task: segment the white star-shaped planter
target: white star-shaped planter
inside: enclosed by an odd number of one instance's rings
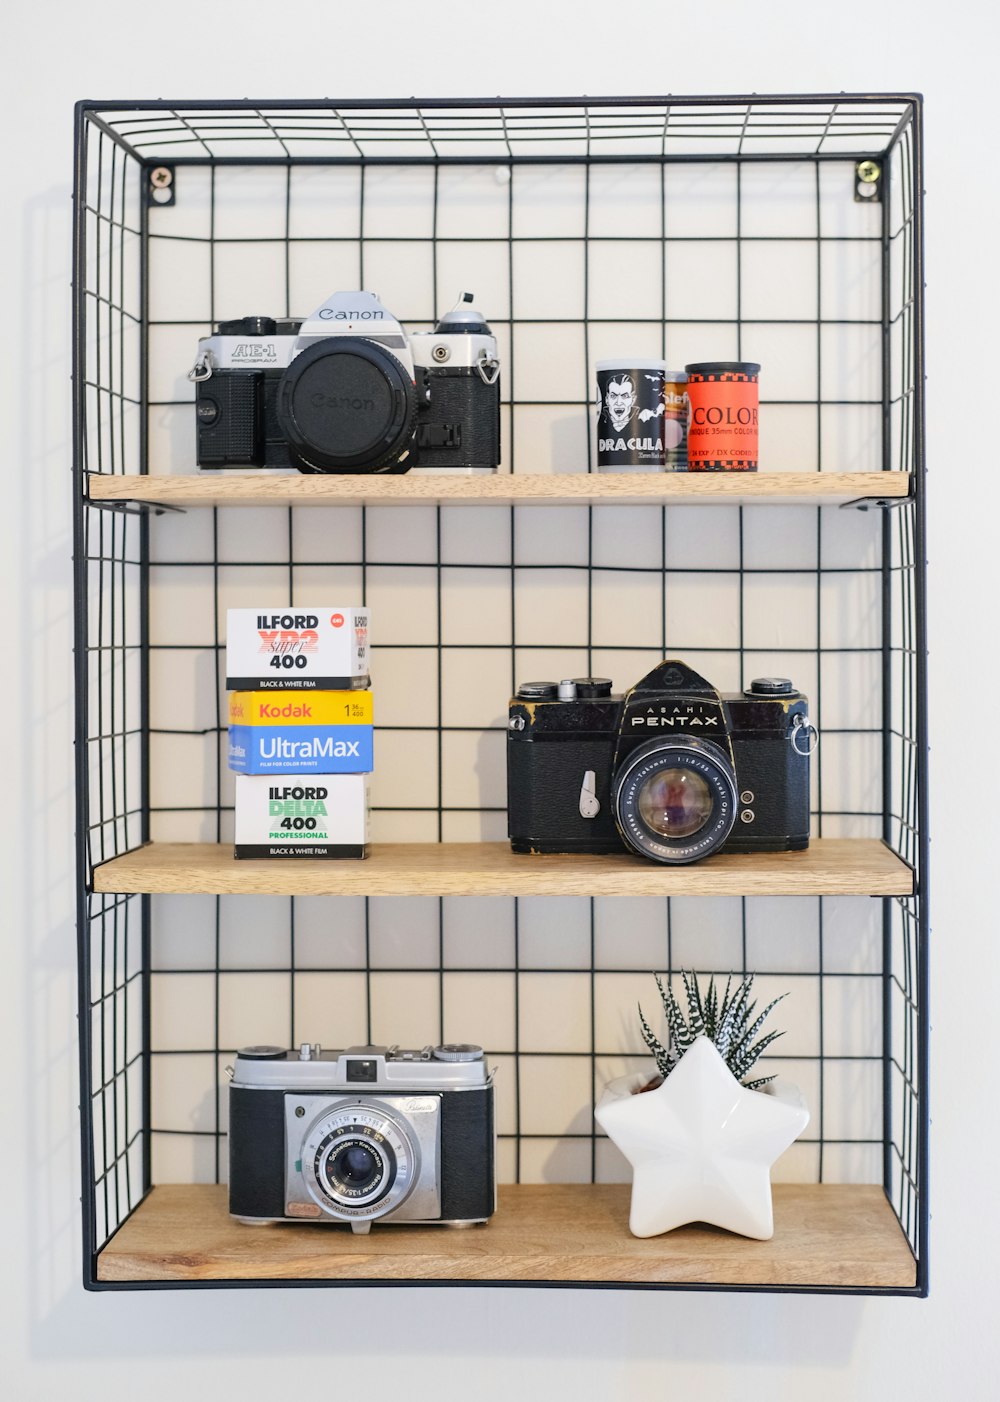
[[[637,1237],[655,1236],[694,1221],[706,1222],[748,1237],[765,1240],[773,1236],[770,1166],[807,1126],[810,1114],[796,1086],[779,1080],[760,1091],[747,1090],[734,1078],[712,1041],[700,1036],[657,1090],[635,1094],[650,1078],[643,1072],[610,1082],[595,1110],[596,1120],[631,1163],[634,1170],[629,1227]]]

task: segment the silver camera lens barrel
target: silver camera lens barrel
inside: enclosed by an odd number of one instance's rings
[[[616,825],[626,845],[638,854],[668,864],[690,863],[718,851],[731,833],[736,817],[738,794],[735,774],[727,756],[718,746],[694,737],[650,740],[630,753],[615,775],[611,790]]]
[[[404,1125],[379,1104],[356,1101],[341,1104],[316,1119],[304,1137],[301,1150],[301,1171],[308,1193],[327,1215],[342,1221],[374,1220],[399,1208],[411,1191],[419,1173],[419,1152]]]

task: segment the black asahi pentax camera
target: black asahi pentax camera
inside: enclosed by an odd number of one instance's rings
[[[664,863],[689,863],[719,851],[794,851],[809,846],[809,758],[818,737],[808,718],[808,701],[784,678],[760,678],[739,694],[723,695],[682,661],[666,660],[624,695],[613,695],[611,681],[599,678],[523,684],[510,704],[508,730],[508,830],[515,853],[611,853],[625,849]]]
[[[396,1046],[358,1046],[331,1053],[307,1042],[295,1051],[273,1046],[251,1046],[238,1051],[229,1089],[229,1213],[248,1223],[290,1220],[349,1225],[354,1233],[367,1233],[374,1221],[466,1225],[487,1220],[495,1210],[495,1130],[493,1077],[481,1047],[457,1043],[406,1051]]]

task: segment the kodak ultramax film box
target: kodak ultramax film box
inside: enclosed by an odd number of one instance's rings
[[[230,692],[228,767],[238,773],[252,775],[271,773],[300,774],[332,774],[370,772],[373,767],[373,715],[371,691],[336,691],[292,692],[242,691]]]
[[[296,607],[285,610],[228,609],[227,613],[226,684],[229,691],[317,691],[362,690],[369,688],[368,609],[356,606]]]
[[[361,858],[366,856],[368,829],[368,774],[364,773],[341,774],[236,776],[235,858]]]

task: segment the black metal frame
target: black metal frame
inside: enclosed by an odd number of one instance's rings
[[[87,473],[95,469],[87,432],[95,417],[87,396],[118,398],[120,442],[113,421],[106,461],[98,444],[96,470],[127,471],[123,420],[126,316],[141,329],[136,396],[138,471],[148,472],[149,172],[157,166],[319,165],[396,166],[671,163],[784,161],[882,160],[882,375],[883,463],[912,471],[913,498],[882,520],[883,836],[917,871],[917,897],[883,901],[883,1144],[885,1189],[915,1249],[918,1282],[912,1290],[796,1288],[788,1293],[927,1294],[928,1031],[926,616],[925,591],[922,100],[914,94],[787,95],[755,97],[474,99],[326,102],[81,102],[76,111],[74,205],[74,535],[79,1004],[84,1283],[88,1289],[191,1287],[193,1281],[112,1285],[97,1280],[98,1252],[150,1188],[151,897],[95,896],[91,885],[94,862],[150,838],[149,737],[149,663],[150,526],[148,514],[95,507],[86,497]],[[139,302],[135,313],[125,312],[125,259],[121,245],[107,266],[117,285],[92,288],[88,274],[88,138],[95,131],[113,145],[136,182],[134,228],[125,219],[127,177],[122,173],[119,211],[96,216],[120,242],[134,232],[139,243]],[[122,361],[105,384],[88,382],[88,329],[99,303],[120,320],[108,352]],[[497,122],[503,149],[485,156],[437,149],[454,131],[437,129],[453,113],[457,131],[484,112]],[[661,151],[629,153],[601,150],[603,110],[614,109],[622,124],[606,134],[646,140],[643,108],[664,114]],[[302,135],[298,113],[343,126],[349,151],[311,155],[289,149]],[[199,132],[200,113],[251,123],[267,152],[229,155],[212,147],[241,137]],[[706,141],[736,141],[736,151],[668,151],[668,126],[689,116]],[[752,113],[775,109],[778,142],[816,136],[815,150],[756,150]],[[378,154],[378,144],[395,138],[394,113],[407,134],[422,127],[421,154]],[[837,112],[857,108],[858,149],[822,149],[838,133]],[[139,658],[139,715],[127,716],[123,672],[133,651]],[[586,151],[538,154],[517,147],[540,140],[586,141]],[[198,1286],[380,1284],[385,1282],[213,1281]],[[163,123],[200,154],[162,154]],[[898,329],[905,361],[899,396],[892,393],[893,339]],[[900,693],[903,718],[895,735],[888,721],[893,693]],[[902,223],[893,228],[891,191],[903,184]],[[895,587],[903,602],[897,638],[891,628]],[[123,604],[128,590],[135,590],[138,611],[126,621]],[[713,1289],[733,1287],[633,1285],[639,1289]],[[95,773],[101,822],[91,823]],[[111,784],[111,819],[105,819],[104,785]],[[129,740],[138,743],[138,763],[129,768]],[[97,565],[97,611],[93,610],[92,566]],[[903,1106],[901,1128],[892,1123],[893,1106]],[[325,127],[308,140],[331,143]],[[893,1046],[894,1030],[902,1031],[902,1053]]]

